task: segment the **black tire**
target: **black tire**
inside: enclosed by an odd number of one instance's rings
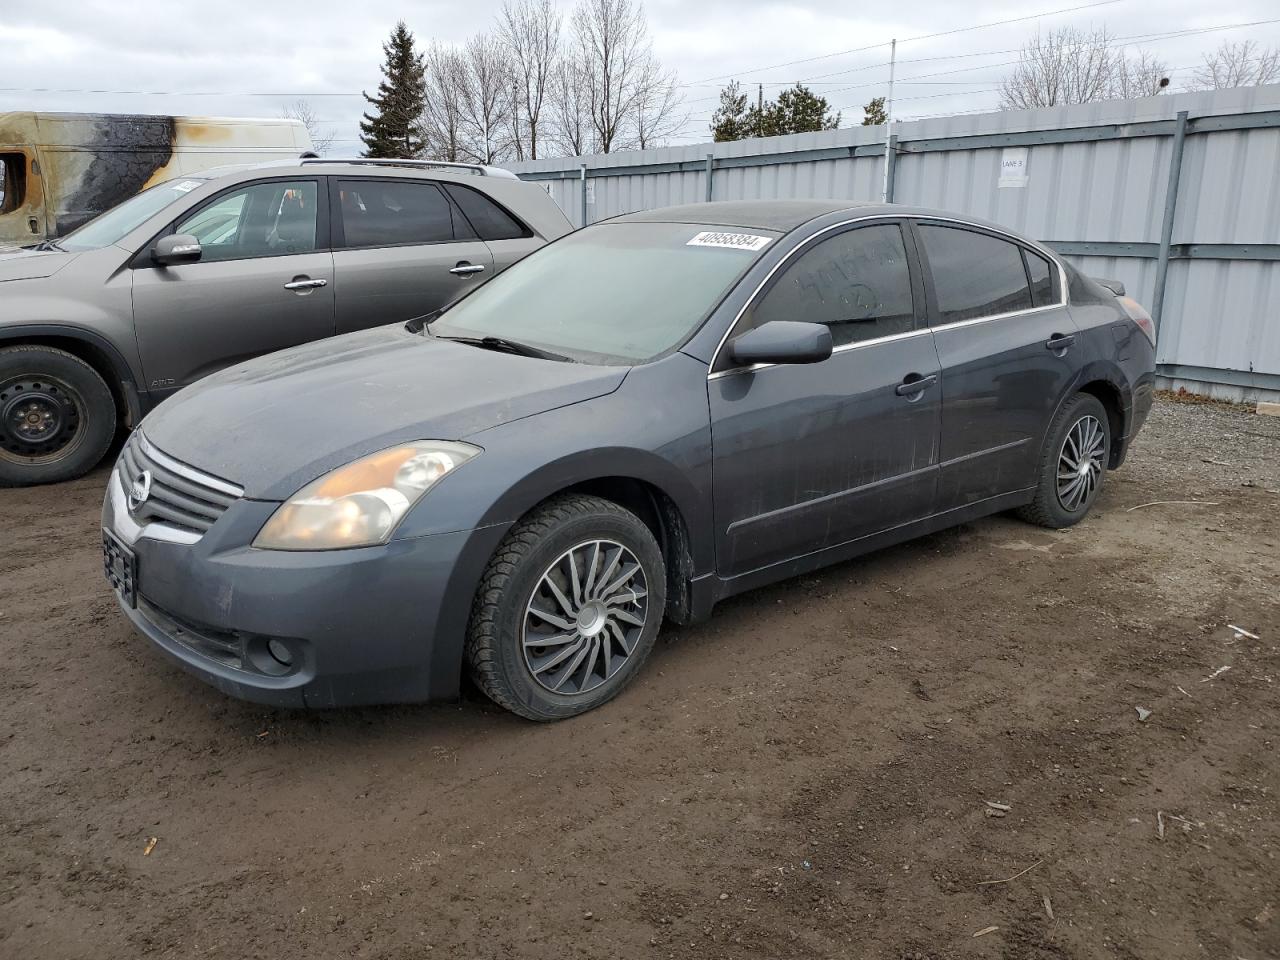
[[[1059,411],[1049,429],[1041,458],[1034,501],[1016,511],[1022,519],[1046,528],[1059,529],[1074,525],[1086,516],[1100,493],[1104,482],[1111,446],[1109,417],[1102,403],[1090,394],[1080,393],[1069,399]],[[1089,445],[1083,456],[1077,456],[1075,452],[1083,439]],[[1074,469],[1080,474],[1073,481],[1072,459],[1081,464]]]
[[[20,345],[0,349],[0,487],[24,486],[64,481],[81,476],[101,461],[114,436],[117,424],[116,403],[105,381],[91,366],[69,352],[48,346]]]
[[[638,672],[653,648],[665,611],[666,572],[662,553],[651,531],[633,514],[611,501],[587,495],[565,495],[548,501],[517,523],[500,544],[482,578],[473,606],[466,647],[466,661],[476,685],[497,704],[530,720],[551,721],[574,716],[599,706],[617,695]],[[568,568],[576,562],[598,575],[603,589],[636,565],[640,571],[619,587],[611,604],[587,598],[602,591],[585,592],[578,618],[568,611],[576,605],[577,591],[568,586]],[[547,578],[560,581],[569,606],[557,605],[548,592]],[[545,606],[566,620],[560,628],[543,621],[532,611]],[[539,627],[555,633],[551,647],[526,643],[526,636],[539,637]],[[582,689],[559,693],[548,688],[565,671],[564,689],[577,685]],[[610,617],[610,610],[643,620],[639,627]],[[592,544],[606,544],[599,562],[591,553]],[[611,556],[618,558],[614,575],[605,576]],[[552,670],[547,667],[561,653],[568,657]],[[538,680],[534,667],[544,671]]]

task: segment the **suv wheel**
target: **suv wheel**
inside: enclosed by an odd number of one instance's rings
[[[116,406],[108,385],[89,365],[67,351],[45,346],[21,345],[0,349],[0,486],[21,486],[62,481],[83,475],[100,461],[112,441],[116,426]]]
[[[1041,461],[1038,484],[1033,502],[1017,511],[1023,519],[1041,526],[1057,529],[1073,525],[1086,516],[1100,492],[1105,476],[1111,441],[1108,415],[1101,402],[1092,395],[1081,393],[1071,398],[1059,412],[1051,426]]]
[[[635,676],[652,649],[664,615],[666,574],[662,554],[651,532],[636,516],[609,500],[573,494],[550,501],[514,526],[494,555],[481,582],[473,608],[466,652],[472,676],[483,692],[499,705],[532,720],[549,721],[578,715],[611,699]]]

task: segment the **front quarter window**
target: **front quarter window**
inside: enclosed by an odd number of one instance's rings
[[[679,346],[701,325],[722,298],[778,235],[765,230],[678,223],[622,222],[595,225],[572,234],[531,254],[444,312],[429,328],[433,336],[474,338],[497,337],[523,342],[582,362],[635,363],[653,359]]]

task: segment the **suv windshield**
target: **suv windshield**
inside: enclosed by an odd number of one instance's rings
[[[778,234],[764,231],[678,223],[623,222],[601,224],[576,232],[528,256],[476,290],[430,324],[430,333],[444,337],[495,337],[530,345],[584,362],[629,364],[653,359],[681,344],[707,317],[725,293]]]
[[[203,178],[188,177],[162,183],[147,189],[104,213],[57,241],[58,247],[66,251],[81,251],[97,249],[114,244],[153,215],[180,199],[205,182]]]

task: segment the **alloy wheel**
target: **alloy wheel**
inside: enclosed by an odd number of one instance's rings
[[[614,677],[633,654],[648,619],[648,593],[645,572],[632,550],[613,540],[590,540],[572,547],[553,562],[539,579],[525,612],[522,641],[524,661],[534,680],[547,691],[566,696],[585,694]]]
[[[1076,421],[1068,432],[1059,454],[1057,470],[1057,496],[1063,508],[1073,512],[1079,510],[1090,502],[1100,483],[1104,468],[1105,442],[1105,433],[1099,420],[1090,414]]]

